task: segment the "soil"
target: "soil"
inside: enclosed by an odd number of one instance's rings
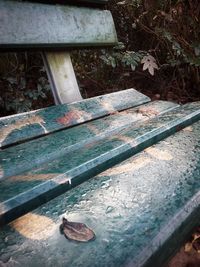
[[[170,261],[170,262],[163,267],[200,267],[200,227],[198,227],[193,233],[191,237],[181,248],[178,252]]]
[[[195,251],[189,252],[185,252],[185,248],[183,246],[180,250],[171,260],[165,267],[200,267],[200,254]]]

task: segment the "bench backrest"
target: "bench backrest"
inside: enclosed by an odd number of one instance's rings
[[[69,103],[83,100],[76,79],[69,52],[65,49],[73,49],[83,47],[112,46],[117,44],[117,38],[114,24],[111,13],[109,11],[94,7],[92,4],[99,4],[106,3],[108,0],[77,0],[72,2],[75,4],[79,3],[79,5],[66,5],[69,1],[55,0],[57,1],[38,1],[30,2],[7,0],[0,0],[0,51],[6,51],[24,49],[39,49],[42,53],[44,63],[51,86],[54,98],[56,104]],[[57,3],[65,3],[65,5],[55,4]],[[87,7],[83,6],[87,3]]]
[[[70,48],[81,47],[106,46],[115,45],[117,41],[116,33],[113,20],[110,11],[79,6],[53,5],[39,3],[23,2],[6,0],[2,0],[0,3],[0,49],[13,49],[24,48],[28,49],[33,48],[45,49],[50,48],[54,49],[70,47]]]

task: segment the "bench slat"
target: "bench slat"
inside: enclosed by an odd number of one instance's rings
[[[199,173],[200,139],[200,123],[198,122],[148,149],[95,177],[29,213],[13,222],[8,226],[2,228],[0,232],[1,246],[1,254],[0,258],[2,261],[10,257],[21,266],[38,266],[53,265],[56,261],[62,266],[92,266],[96,267],[111,266],[121,267],[122,266],[133,267],[151,266],[158,267],[163,266],[166,261],[181,245],[193,228],[199,225],[200,205],[200,197],[199,193],[200,187]],[[95,231],[96,238],[93,242],[85,244],[69,242],[58,230],[63,216],[72,221],[84,222]],[[27,256],[27,251],[32,253]],[[190,149],[195,146],[195,150]]]
[[[137,111],[142,108],[132,108],[104,118],[88,122],[87,124],[83,124],[66,130],[53,133],[47,136],[14,146],[8,148],[1,151],[0,158],[0,165],[3,170],[2,175],[0,172],[0,180],[10,176],[18,174],[27,171],[44,163],[49,162],[70,152],[78,150],[86,145],[100,140],[106,137],[111,136],[137,123],[148,119],[157,115],[170,110],[178,106],[179,105],[170,102],[158,101],[154,102],[151,102],[146,105],[142,106],[143,110],[154,111],[147,116]]]
[[[61,193],[80,183],[101,171],[125,159],[151,145],[163,139],[181,129],[200,119],[200,103],[192,103],[174,109],[156,117],[147,122],[143,122],[120,132],[112,137],[106,138],[98,142],[83,146],[83,148],[70,152],[54,161],[41,165],[38,169],[34,169],[27,173],[8,178],[1,182],[0,193],[1,202],[0,211],[0,223],[5,223],[14,219],[23,213]]]
[[[70,104],[65,104],[42,109],[34,111],[11,116],[3,118],[0,118],[0,147],[2,147],[13,144],[17,142],[22,141],[39,136],[45,135],[55,131],[59,130],[89,121],[109,114],[121,110],[140,105],[149,101],[151,99],[133,89],[129,89],[127,90],[118,92],[83,100],[83,101]]]
[[[84,47],[116,45],[117,39],[114,23],[110,11],[81,7],[54,5],[50,5],[38,3],[21,2],[17,1],[3,0],[0,3],[0,15],[1,19],[0,28],[0,49],[34,48],[38,48],[42,49],[46,48],[50,48],[54,49],[70,47]]]

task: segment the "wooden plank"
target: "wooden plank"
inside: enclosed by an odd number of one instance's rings
[[[59,131],[43,137],[2,150],[0,154],[0,166],[3,171],[0,175],[0,180],[10,176],[15,175],[34,168],[46,162],[51,161],[68,153],[82,148],[86,145],[88,145],[93,142],[96,142],[105,138],[113,135],[133,125],[137,126],[137,124],[154,117],[159,114],[161,114],[177,107],[179,105],[169,102],[159,101],[155,101],[139,107],[129,109],[110,116],[95,120],[63,131]],[[150,110],[148,116],[140,112],[140,110]]]
[[[51,48],[82,47],[103,46],[116,45],[117,39],[115,28],[111,13],[107,11],[91,8],[79,7],[60,5],[50,5],[38,3],[23,2],[6,0],[2,0],[0,3],[0,49],[35,48],[43,49],[46,48]]]
[[[43,58],[48,76],[51,86],[51,88],[53,92],[54,99],[56,104],[60,104],[76,102],[82,100],[82,96],[81,96],[79,88],[74,71],[71,60],[70,55],[68,52],[45,52],[47,53],[43,53]]]
[[[149,102],[151,99],[133,89],[129,89],[127,90],[121,91],[88,99],[82,100],[82,101],[70,104],[65,104],[51,107],[16,115],[0,118],[0,147],[2,147],[13,144],[20,141],[21,142],[31,138],[33,138],[76,125],[110,114],[117,111],[140,105]]]
[[[8,226],[3,227],[0,232],[1,248],[1,260],[6,262],[10,257],[21,266],[53,266],[55,262],[59,262],[61,266],[76,266],[93,267],[113,266],[118,267],[125,266],[140,267],[149,266],[158,267],[165,266],[166,261],[175,253],[190,235],[192,230],[199,225],[200,207],[200,181],[199,177],[200,165],[200,123],[198,122],[187,128],[120,164],[111,168],[68,192],[52,200],[13,222]],[[59,232],[59,226],[62,221],[62,217],[66,217],[70,221],[76,221],[84,223],[90,227],[96,234],[96,239],[86,245],[67,241]]]
[[[0,196],[1,200],[0,211],[0,224],[6,223],[12,220],[37,206],[66,191],[110,167],[122,161],[159,141],[192,124],[200,119],[200,103],[192,103],[172,110],[147,121],[139,123],[119,132],[111,137],[107,137],[97,142],[92,142],[74,151],[69,152],[53,161],[47,162],[39,167],[27,172],[12,176],[6,179],[0,183]],[[22,158],[20,163],[27,162],[27,159]],[[1,174],[5,171],[1,168]]]

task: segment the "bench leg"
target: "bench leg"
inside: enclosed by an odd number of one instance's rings
[[[47,73],[51,86],[55,102],[55,104],[59,104],[68,103],[79,101],[82,99],[74,71],[71,60],[70,55],[68,52],[44,52],[43,54],[42,52],[43,59]]]

